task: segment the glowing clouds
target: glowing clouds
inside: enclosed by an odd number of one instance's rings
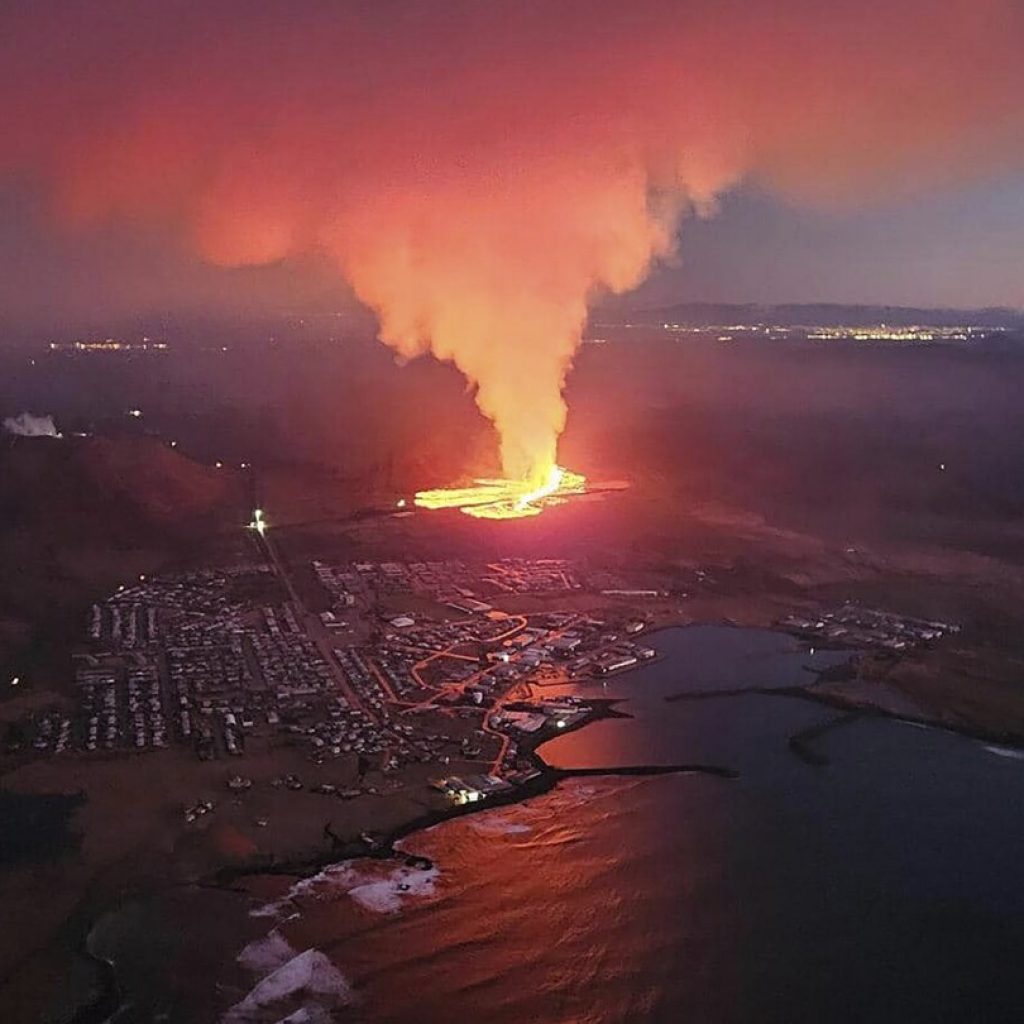
[[[379,318],[381,339],[408,359],[428,352],[459,367],[498,436],[503,476],[516,493],[473,508],[502,509],[550,481],[566,416],[563,389],[594,294],[629,290],[674,247],[677,222],[688,213],[710,213],[722,191],[747,178],[801,201],[872,196],[1024,164],[1024,9],[1017,0],[898,0],[867,6],[860,0],[723,3],[719,0],[446,0],[301,4],[215,0],[191,5],[112,1],[108,4],[7,4],[0,15],[0,171],[14,169],[49,186],[59,212],[78,221],[124,218],[178,224],[208,260],[224,265],[262,264],[311,254],[324,255]]]
[[[622,290],[639,282],[654,256],[669,250],[671,235],[666,223],[650,215],[641,169],[615,175],[604,167],[582,168],[504,154],[502,162],[482,153],[472,163],[438,171],[428,192],[417,182],[415,171],[393,170],[380,194],[368,196],[353,218],[339,217],[322,239],[363,301],[379,314],[382,339],[408,358],[426,352],[454,363],[472,384],[478,407],[496,425],[503,473],[510,478],[540,483],[557,463],[557,442],[567,415],[561,392],[587,316],[587,294],[600,287]]]

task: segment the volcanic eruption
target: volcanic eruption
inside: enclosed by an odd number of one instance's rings
[[[583,479],[558,467],[558,440],[567,420],[563,389],[594,295],[634,288],[655,260],[672,254],[681,217],[709,213],[724,190],[745,178],[797,201],[846,203],[1018,165],[1023,151],[1024,12],[1016,0],[779,1],[758,5],[707,0],[476,0],[288,3],[282,2],[112,3],[8,4],[0,17],[0,169],[49,183],[57,215],[79,225],[117,218],[180,225],[208,261],[227,266],[266,264],[313,252],[331,262],[379,318],[381,339],[405,359],[427,353],[458,366],[497,436],[503,478],[417,496],[422,507],[458,506],[479,517],[527,516],[583,486]]]
[[[564,500],[569,495],[582,493],[587,483],[582,475],[568,471],[557,465],[552,465],[545,479],[537,486],[529,479],[478,479],[470,487],[437,489],[417,492],[416,504],[427,509],[458,508],[467,514],[479,518],[500,519],[519,518],[538,514],[546,507]]]

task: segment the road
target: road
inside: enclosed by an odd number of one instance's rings
[[[257,545],[274,569],[276,575],[286,589],[301,625],[307,634],[316,644],[329,668],[338,688],[351,706],[367,714],[376,724],[380,724],[378,717],[364,705],[337,662],[333,652],[336,639],[324,626],[319,617],[308,609],[295,587],[285,564],[280,557],[267,532],[261,533],[253,530]]]
[[[335,659],[333,649],[336,638],[323,624],[319,617],[308,610],[295,587],[285,564],[266,532],[255,532],[258,544],[286,589],[303,627],[320,649],[340,690],[353,706],[360,709],[380,726],[379,718],[362,703]],[[437,707],[436,702],[440,695],[458,690],[462,692],[489,672],[491,667],[482,668],[463,681],[438,687],[429,684],[419,672],[433,662],[445,658],[473,661],[477,659],[454,652],[465,641],[459,640],[446,648],[432,653],[414,664],[410,670],[412,677],[422,689],[435,692],[429,697],[416,703],[401,702],[371,656],[365,660],[390,700],[407,714]],[[489,726],[490,715],[512,697],[513,689],[497,700],[491,708],[482,710],[481,730],[499,740],[499,750],[490,767],[492,774],[500,769],[512,741],[508,734]],[[524,615],[511,615],[507,629],[486,641],[488,646],[500,644],[526,629],[529,619]],[[544,639],[551,640],[560,636],[572,626],[572,620],[561,628],[548,634]],[[438,708],[449,714],[449,709]]]

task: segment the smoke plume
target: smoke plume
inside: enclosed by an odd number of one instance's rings
[[[3,422],[4,430],[13,435],[31,437],[53,437],[58,438],[62,436],[57,430],[52,415],[37,416],[27,411],[12,417],[6,417]]]
[[[562,392],[592,296],[635,287],[655,260],[672,255],[680,217],[711,212],[723,191],[746,178],[802,202],[853,202],[1013,168],[1024,155],[1024,14],[1017,0],[505,0],[243,2],[6,4],[0,22],[0,165],[45,184],[59,218],[78,223],[125,217],[182,226],[208,260],[225,265],[262,264],[309,252],[325,254],[379,317],[381,338],[405,358],[428,352],[458,365],[498,432],[506,475],[540,480],[553,463],[566,412]]]

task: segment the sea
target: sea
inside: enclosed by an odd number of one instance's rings
[[[81,837],[70,827],[74,814],[84,801],[83,794],[27,794],[0,790],[0,868],[13,865],[28,864],[41,865],[77,850]]]
[[[696,626],[660,631],[649,639],[662,658],[636,671],[573,692],[620,698],[623,717],[605,719],[544,744],[540,752],[552,766],[606,770],[608,774],[568,778],[545,795],[446,822],[402,840],[401,849],[430,859],[428,864],[361,861],[333,865],[311,879],[279,879],[233,898],[246,916],[245,942],[232,949],[226,928],[217,945],[219,1018],[226,1022],[414,1024],[624,1024],[628,1022],[836,1024],[1024,1021],[1024,762],[1018,753],[946,731],[874,715],[852,716],[779,690],[814,683],[818,672],[849,654],[810,650],[785,634],[721,626]],[[138,946],[122,912],[97,932],[97,953],[121,962],[125,1001],[117,1021],[192,1020],[157,958],[140,969],[130,951]],[[615,768],[650,764],[707,766],[735,770],[735,779],[696,771],[647,777],[615,774]]]

